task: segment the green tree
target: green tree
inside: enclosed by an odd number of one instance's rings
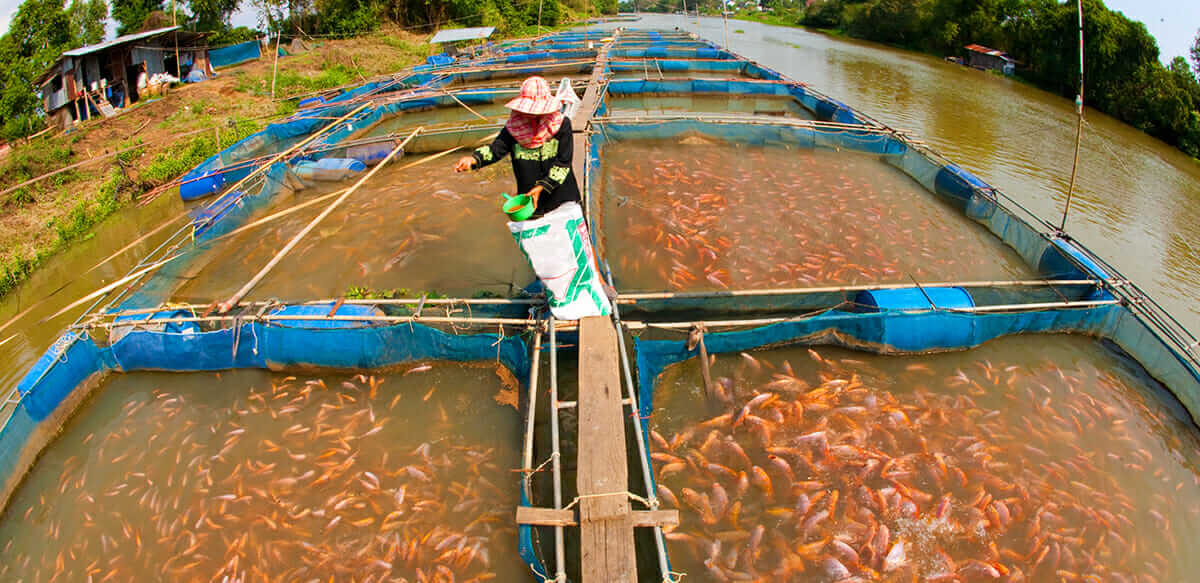
[[[1200,77],[1200,30],[1198,30],[1197,35],[1191,48],[1190,49],[1190,54],[1192,65],[1196,75]]]
[[[124,35],[140,31],[148,16],[153,12],[163,10],[164,0],[112,0],[112,18],[118,22],[117,35]]]
[[[67,13],[70,22],[71,32],[77,44],[82,45],[95,44],[103,40],[105,33],[104,22],[108,16],[108,6],[104,0],[71,0]]]
[[[240,3],[239,0],[188,0],[188,6],[193,16],[192,21],[197,31],[217,31],[229,29],[230,24],[230,18],[237,10]]]
[[[39,114],[40,104],[32,83],[64,50],[74,43],[70,22],[61,0],[28,0],[20,6],[11,21],[8,32],[0,38],[0,119],[3,125],[0,134],[7,139],[15,139],[40,129],[44,123]]]

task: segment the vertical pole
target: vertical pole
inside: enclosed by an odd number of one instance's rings
[[[277,40],[275,45],[273,71],[271,89],[271,96],[273,100],[275,97],[275,93],[277,72],[279,48],[281,34],[277,31]]]
[[[541,24],[542,20],[542,16],[543,0],[539,0],[539,7],[537,29],[539,38],[542,34],[542,28]]]
[[[549,319],[550,353],[550,391],[552,458],[552,467],[554,476],[553,493],[555,509],[562,509],[561,459],[559,433],[559,399],[557,383],[557,347],[555,319],[552,314]],[[566,583],[565,564],[565,548],[563,527],[555,526],[555,554],[556,572],[555,583]]]
[[[721,0],[722,4],[722,11],[724,26],[725,46],[726,50],[730,50],[729,36],[727,6],[726,8],[725,0]]]
[[[1070,182],[1061,222],[1059,228],[1060,232],[1064,231],[1067,218],[1071,203],[1076,182],[1083,118],[1084,72],[1084,52],[1082,6],[1082,0],[1077,0],[1078,26],[1079,50],[1079,90],[1076,101],[1077,119],[1077,130],[1075,139],[1074,158]]]
[[[176,77],[182,80],[179,54],[178,39],[178,30],[172,32],[174,38],[176,65]],[[172,26],[176,26],[176,19],[175,0],[172,0],[171,4],[172,16]]]

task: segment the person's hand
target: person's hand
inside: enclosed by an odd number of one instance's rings
[[[543,186],[537,185],[528,191],[527,195],[531,198],[532,202],[535,207],[537,206],[539,196],[544,190]]]
[[[475,163],[474,157],[470,156],[464,156],[458,160],[454,168],[455,172],[459,172],[459,173],[468,171],[472,169]]]

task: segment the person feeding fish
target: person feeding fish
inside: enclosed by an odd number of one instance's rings
[[[508,228],[544,287],[549,308],[555,317],[562,320],[574,320],[590,316],[605,316],[611,313],[609,297],[600,280],[582,207],[580,192],[572,167],[573,157],[573,137],[570,119],[562,111],[564,101],[576,100],[568,80],[564,80],[558,95],[553,94],[547,81],[536,75],[522,82],[519,96],[505,104],[512,111],[504,128],[493,142],[460,159],[455,166],[456,173],[485,167],[510,154],[518,190],[528,197],[514,197],[505,202],[502,209],[509,217]]]
[[[477,148],[472,155],[462,157],[455,166],[456,173],[478,169],[496,162],[510,154],[518,191],[527,194],[535,207],[532,217],[540,217],[568,202],[579,202],[581,198],[576,178],[572,170],[573,142],[571,122],[561,111],[562,100],[553,94],[547,81],[538,75],[527,79],[522,83],[519,96],[505,104],[511,111],[509,119],[497,138],[490,144]]]

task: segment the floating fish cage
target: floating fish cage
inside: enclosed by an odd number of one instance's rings
[[[171,372],[212,384],[224,370],[260,375],[211,421],[223,433],[214,460],[249,434],[272,443],[244,468],[265,494],[215,493],[222,517],[254,498],[267,522],[206,524],[278,537],[282,519],[310,540],[351,526],[396,534],[356,562],[330,559],[288,576],[394,575],[443,580],[481,575],[494,531],[514,539],[513,552],[533,580],[597,580],[591,564],[633,548],[639,581],[747,580],[920,578],[950,580],[1172,580],[1200,565],[1172,545],[1189,540],[1200,517],[1193,439],[1200,414],[1200,361],[1196,338],[1110,265],[1000,192],[907,135],[780,73],[682,31],[559,32],[307,99],[297,114],[222,151],[183,177],[180,195],[192,203],[189,220],[123,278],[102,291],[6,399],[7,420],[0,434],[0,498],[8,541],[25,535],[14,514],[33,512],[36,489],[98,483],[54,450],[56,438],[89,445],[85,430],[143,409],[167,416],[203,391],[170,391],[88,409],[121,397],[120,378]],[[601,274],[616,290],[612,346],[599,350],[582,323],[554,321],[494,207],[509,182],[502,164],[471,175],[448,176],[452,158],[492,138],[520,79],[532,73],[582,82],[585,95],[576,123],[576,171]],[[447,363],[486,368],[521,392],[495,398],[519,409],[519,440],[484,444],[513,454],[499,472],[478,447],[450,441],[364,452],[374,465],[350,475],[351,451],[333,441],[326,450],[347,493],[306,510],[287,496],[321,477],[322,464],[305,473],[308,452],[283,446],[270,433],[322,432],[320,425],[280,426],[278,406],[250,402],[267,394],[337,411],[360,437],[399,403],[442,403],[426,385],[404,383]],[[600,367],[616,381],[604,391],[621,413],[613,431],[623,484],[585,485],[599,444],[582,439],[595,390],[581,379]],[[406,512],[471,512],[488,496],[518,505],[499,531],[477,525],[439,533],[427,549]],[[269,278],[241,285],[337,196],[369,169],[386,185],[348,200]],[[636,537],[599,543],[586,530],[589,502],[613,499]],[[453,451],[475,460],[467,486],[437,483]],[[150,486],[122,486],[112,494],[160,511],[168,498]],[[149,543],[176,531],[160,523],[158,536],[101,540],[89,553]],[[416,290],[385,298],[345,299],[348,286]],[[209,576],[251,574],[251,568],[179,560]],[[42,566],[75,575],[93,572],[60,556]],[[446,424],[470,425],[479,411],[464,407],[462,417],[440,413]],[[62,471],[59,484],[37,472],[42,455]],[[197,541],[184,537],[174,553],[194,554]],[[58,540],[61,517],[37,531]],[[283,561],[297,552],[276,550],[259,561]],[[31,568],[26,554],[3,577]],[[459,389],[459,403],[490,396]],[[242,409],[271,413],[229,422]],[[220,312],[219,299],[246,298]]]

